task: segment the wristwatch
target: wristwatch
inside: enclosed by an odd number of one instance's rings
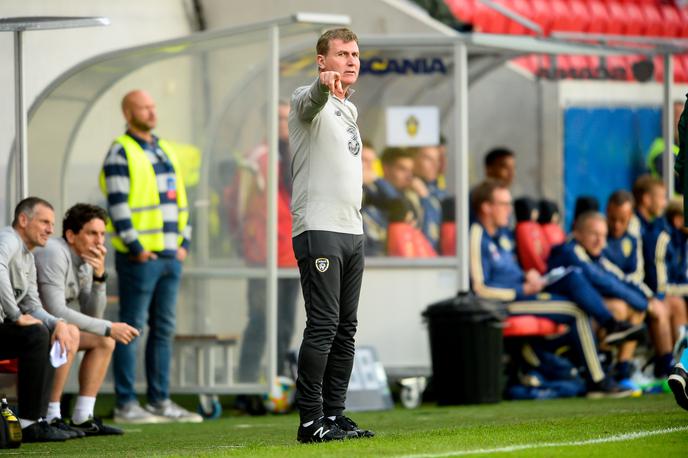
[[[101,276],[96,276],[94,272],[93,279],[93,281],[102,283],[106,281],[108,277],[108,274],[105,270]]]

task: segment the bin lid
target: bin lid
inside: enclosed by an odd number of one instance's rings
[[[422,316],[426,319],[452,316],[450,317],[474,321],[502,321],[507,317],[506,306],[500,302],[490,300],[479,297],[471,292],[459,292],[456,296],[431,304],[422,312]]]

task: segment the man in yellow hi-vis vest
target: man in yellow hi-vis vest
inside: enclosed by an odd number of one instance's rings
[[[185,187],[176,155],[170,144],[152,134],[157,122],[155,102],[149,94],[139,89],[126,94],[122,102],[122,111],[127,123],[127,132],[115,140],[104,162],[99,184],[107,198],[110,221],[108,226],[112,234],[112,244],[115,249],[120,302],[119,319],[140,330],[148,323],[149,333],[146,345],[147,404],[144,409],[138,402],[135,391],[137,340],[126,346],[117,344],[113,357],[116,396],[115,421],[122,423],[152,423],[172,421],[201,422],[203,417],[182,408],[169,399],[169,373],[175,329],[176,302],[183,262],[187,254],[191,232],[188,222],[189,211]]]

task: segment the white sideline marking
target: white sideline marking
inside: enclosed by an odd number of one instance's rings
[[[681,426],[657,430],[641,431],[591,439],[577,441],[561,442],[551,442],[524,444],[486,449],[460,450],[445,452],[410,455],[403,455],[399,458],[433,458],[479,454],[486,454],[504,452],[505,453],[530,449],[553,447],[559,447],[580,446],[594,444],[619,442],[637,439],[649,436],[667,434],[685,431],[688,431],[688,426]]]

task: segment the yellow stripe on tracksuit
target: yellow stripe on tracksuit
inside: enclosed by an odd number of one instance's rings
[[[575,303],[564,301],[518,301],[507,304],[507,307],[510,314],[531,314],[535,315],[554,314],[572,316],[575,320],[575,324],[583,353],[584,358],[592,380],[595,382],[599,382],[603,380],[605,376],[599,361],[595,343],[590,325],[590,319]]]
[[[479,224],[472,224],[470,231],[470,275],[474,292],[479,296],[484,298],[497,300],[506,302],[513,301],[516,296],[516,290],[508,288],[498,288],[487,286],[485,283],[481,259],[481,243],[484,230]]]
[[[655,252],[655,261],[657,276],[657,291],[668,295],[679,296],[684,296],[688,295],[688,284],[673,284],[669,283],[666,261],[666,254],[668,246],[670,242],[670,237],[668,233],[663,231],[660,234],[657,241]]]
[[[163,216],[160,207],[160,198],[156,175],[152,165],[145,152],[133,138],[126,134],[116,138],[115,143],[121,144],[127,157],[130,182],[130,187],[128,197],[128,202],[131,212],[132,227],[138,232],[138,239],[145,251],[158,252],[165,250],[163,227]],[[172,147],[162,139],[158,143],[162,151],[166,154],[173,166],[177,184],[176,188],[178,212],[178,247],[184,241],[182,234],[188,222],[189,216],[186,192],[178,161]],[[106,228],[113,234],[112,241],[114,247],[118,252],[127,253],[129,249],[122,239],[118,237],[110,219]],[[105,172],[101,169],[100,178],[100,187],[106,198],[108,194]]]

